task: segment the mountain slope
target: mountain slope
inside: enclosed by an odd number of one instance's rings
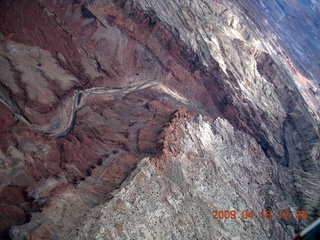
[[[36,239],[149,238],[167,239],[178,238],[256,238],[289,239],[320,215],[319,175],[319,95],[307,93],[298,83],[297,75],[274,49],[270,36],[260,30],[240,6],[234,2],[214,1],[68,1],[4,1],[0,3],[1,15],[0,78],[1,110],[1,150],[0,187],[2,224],[2,237],[17,239],[28,237]],[[212,220],[212,210],[233,210],[239,213],[250,208],[257,214],[270,209],[275,214],[272,219],[248,219]],[[287,209],[291,211],[307,210],[307,219],[279,220],[278,211]],[[316,85],[312,88],[314,93],[319,92]],[[146,213],[155,211],[149,218]]]

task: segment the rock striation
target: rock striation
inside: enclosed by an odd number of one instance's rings
[[[247,220],[237,219],[224,221],[212,219],[212,211],[218,209],[230,209],[240,213],[246,209],[251,209],[259,214],[262,208],[282,209],[283,205],[291,204],[281,195],[272,179],[272,174],[278,174],[281,170],[271,163],[257,143],[253,138],[236,130],[225,120],[219,118],[213,121],[199,115],[188,121],[183,117],[168,126],[166,131],[175,127],[171,136],[181,135],[179,147],[179,151],[168,154],[165,150],[158,158],[148,159],[143,159],[131,176],[123,185],[120,190],[114,193],[114,198],[106,205],[97,207],[92,211],[87,222],[81,230],[80,235],[82,239],[124,239],[133,238],[156,239],[275,239],[280,236],[285,240],[293,234],[293,228],[278,220],[252,219]],[[175,139],[167,142],[169,146],[175,145]]]
[[[296,68],[295,71],[297,71],[308,78],[314,80],[319,85],[319,56],[320,49],[317,43],[317,39],[320,33],[318,24],[320,9],[320,3],[312,0],[294,0],[276,1],[266,4],[262,1],[256,1],[253,3],[248,4],[248,2],[239,0],[237,2],[243,9],[245,13],[265,35],[278,51],[279,55],[283,57],[288,61],[294,63],[291,67]],[[281,45],[281,48],[276,47],[280,45]],[[281,51],[282,47],[285,51]]]
[[[104,1],[94,0],[60,1],[56,0],[6,1],[0,3],[0,150],[0,238],[9,239],[201,239],[290,239],[320,215],[320,130],[319,88],[315,79],[294,68],[296,61],[284,57],[287,48],[274,40],[270,31],[262,31],[254,12],[247,12],[257,5],[246,5],[239,1],[183,1],[126,0]],[[271,210],[275,213],[286,209],[307,211],[308,219],[258,219],[212,220],[212,210],[234,210],[240,212],[247,209],[258,213],[264,210]]]

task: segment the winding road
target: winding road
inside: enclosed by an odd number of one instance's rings
[[[69,118],[65,126],[61,126],[62,118],[58,115],[56,120],[51,123],[51,126],[47,127],[47,130],[44,130],[29,121],[18,109],[13,101],[7,102],[4,97],[0,96],[0,101],[20,120],[26,123],[30,128],[43,134],[46,134],[56,138],[65,136],[70,132],[73,126],[76,116],[77,111],[81,105],[84,99],[92,95],[103,95],[112,96],[122,94],[127,94],[144,89],[148,88],[159,87],[161,90],[177,99],[178,100],[190,106],[190,101],[167,86],[155,80],[149,80],[139,85],[116,89],[107,89],[104,87],[96,87],[79,91],[77,91],[74,95],[72,102],[72,107],[71,112],[68,117]],[[66,109],[69,106],[65,106],[60,109],[64,112],[67,112]],[[60,107],[63,105],[61,103]]]

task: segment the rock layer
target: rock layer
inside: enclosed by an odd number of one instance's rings
[[[279,169],[268,160],[255,140],[251,137],[236,130],[225,120],[218,118],[213,122],[200,116],[187,120],[181,117],[167,127],[169,129],[174,126],[175,130],[170,134],[174,136],[181,135],[178,153],[169,155],[165,152],[156,159],[143,159],[127,181],[108,204],[93,210],[86,224],[79,233],[82,239],[125,239],[132,238],[155,239],[269,239],[275,239],[280,236],[284,239],[290,238],[294,228],[275,218],[270,221],[260,218],[261,209],[272,208],[274,213],[284,205],[289,204],[279,193],[276,186],[272,180],[272,174],[279,174]],[[222,220],[212,219],[212,210],[227,210],[235,210],[241,216],[242,211],[249,211],[253,210],[260,219],[237,219]],[[175,140],[167,142],[170,146],[174,144]],[[144,214],[146,210],[150,214]],[[274,199],[271,203],[269,198]]]
[[[244,239],[257,237],[290,238],[320,215],[319,174],[319,104],[317,95],[306,94],[296,84],[297,78],[279,55],[269,49],[273,42],[265,37],[234,2],[208,1],[72,1],[4,1],[0,2],[1,16],[0,75],[1,141],[0,196],[17,195],[17,200],[2,196],[0,212],[4,220],[1,237],[41,239],[141,238],[227,238]],[[284,221],[275,218],[268,222],[264,220],[215,222],[209,217],[214,208],[218,210],[238,210],[252,209],[257,212],[270,209],[276,212],[282,209],[307,210],[309,219]],[[155,212],[148,220],[144,214],[146,211]],[[128,224],[124,221],[132,222],[139,219],[139,223]],[[168,220],[162,224],[162,215]],[[313,92],[319,91],[315,85]]]
[[[250,4],[246,1],[237,0],[238,4],[243,8],[247,16],[254,21],[259,30],[265,33],[264,35],[273,41],[275,49],[282,50],[276,47],[280,45],[285,51],[281,55],[287,60],[294,63],[291,67],[294,67],[306,77],[315,81],[319,87],[320,82],[319,75],[319,57],[320,49],[317,40],[320,34],[320,29],[318,24],[320,9],[320,3],[312,0],[302,0],[304,1],[294,0],[276,1],[266,4],[262,1],[256,1]]]

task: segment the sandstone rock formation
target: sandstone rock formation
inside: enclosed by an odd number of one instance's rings
[[[263,219],[256,219],[212,220],[212,209],[233,209],[239,213],[244,209],[252,209],[258,214],[262,208],[268,208],[270,204],[279,204],[276,208],[281,208],[285,201],[283,196],[277,195],[277,188],[272,179],[272,173],[280,174],[275,165],[271,166],[270,162],[254,139],[248,135],[235,130],[227,121],[219,118],[214,121],[205,119],[200,115],[189,121],[183,118],[174,125],[175,129],[171,134],[183,134],[180,147],[180,152],[175,156],[164,153],[156,159],[145,159],[140,162],[137,168],[113,199],[105,207],[96,207],[80,235],[88,239],[123,239],[127,238],[160,239],[224,239],[275,239],[279,236],[288,237],[293,233],[293,228],[278,220],[267,221]],[[170,140],[168,145],[175,144]],[[271,197],[274,202],[270,203]]]
[[[195,1],[117,0],[111,1],[89,0],[60,1],[56,0],[19,1],[0,1],[0,110],[0,216],[0,238],[11,239],[289,239],[320,215],[320,118],[319,89],[316,80],[293,69],[296,61],[283,57],[287,49],[270,37],[270,31],[262,31],[256,16],[246,13],[256,5],[248,6],[239,1]],[[266,209],[278,214],[279,210],[306,210],[309,218],[284,220],[276,216],[269,220],[259,218],[219,220],[212,219],[212,210],[234,210],[240,212],[247,209],[258,213]]]

